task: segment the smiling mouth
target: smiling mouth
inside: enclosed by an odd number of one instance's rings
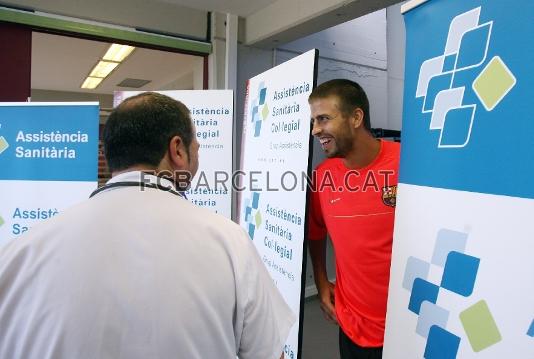
[[[324,149],[331,143],[333,139],[331,138],[320,138],[319,140],[323,149]]]

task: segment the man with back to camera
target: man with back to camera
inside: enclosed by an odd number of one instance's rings
[[[192,177],[198,169],[198,145],[189,110],[181,103],[161,94],[144,93],[126,100],[111,113],[104,132],[105,153],[113,178],[90,199],[35,227],[26,234],[9,242],[0,252],[0,358],[72,359],[140,358],[234,359],[237,355],[242,359],[278,359],[295,318],[274,285],[249,238],[237,224],[205,209],[195,206],[180,195],[184,184],[168,174],[190,172]],[[153,173],[165,173],[165,178],[157,177]]]
[[[320,142],[323,150],[328,158],[317,167],[310,204],[309,229],[309,246],[321,307],[327,319],[340,325],[339,344],[341,359],[364,358],[381,358],[383,342],[390,266],[400,147],[398,143],[375,139],[370,132],[369,102],[363,89],[356,83],[349,80],[338,79],[326,82],[315,88],[309,97],[313,127],[311,132]],[[336,284],[331,283],[328,279],[326,268],[326,233],[332,239],[336,262]]]

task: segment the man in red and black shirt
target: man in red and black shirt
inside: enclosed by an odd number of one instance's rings
[[[328,158],[316,168],[314,187],[312,194],[309,221],[309,245],[321,307],[327,318],[339,324],[340,328],[339,342],[341,358],[381,358],[382,354],[391,254],[400,147],[398,143],[378,140],[370,134],[369,105],[366,94],[357,83],[347,80],[332,80],[319,85],[309,97],[313,125],[312,134],[318,138],[325,153]],[[336,261],[336,284],[328,280],[325,262],[327,233],[332,240]]]

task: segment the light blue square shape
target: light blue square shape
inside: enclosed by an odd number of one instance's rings
[[[260,120],[259,117],[259,110],[258,106],[254,106],[252,110],[251,122],[256,122]]]
[[[451,85],[452,77],[452,73],[448,73],[446,74],[442,74],[432,77],[429,82],[424,104],[424,111],[433,111],[434,105],[435,100],[438,94],[442,91],[450,89]]]
[[[245,209],[245,221],[246,223],[250,223],[252,220],[251,216],[252,208],[248,206]]]
[[[420,311],[416,328],[416,332],[423,337],[427,338],[431,327],[434,325],[437,325],[442,328],[446,328],[449,316],[449,311],[432,303],[428,301],[422,301]]]
[[[412,256],[410,256],[407,260],[403,281],[402,287],[410,292],[412,289],[414,280],[417,278],[427,279],[430,267],[430,263],[427,262]]]
[[[433,254],[432,258],[431,263],[439,266],[444,268],[448,254],[452,251],[463,253],[465,251],[468,235],[467,233],[452,230],[448,229],[439,229],[436,240]]]

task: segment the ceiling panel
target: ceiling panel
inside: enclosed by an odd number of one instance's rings
[[[104,54],[110,44],[102,42],[86,40],[75,38],[34,32],[32,39],[32,89],[37,89],[76,92],[105,93],[109,94],[116,90],[128,90],[128,88],[119,87],[115,85],[127,78],[150,80],[152,81],[138,90],[155,90],[160,89],[171,83],[176,84],[178,80],[182,79],[191,83],[180,84],[180,88],[193,88],[192,80],[193,76],[189,76],[203,59],[199,57],[149,49],[138,48],[120,65],[94,90],[85,90],[80,88],[82,83],[93,67]]]
[[[245,17],[277,1],[278,0],[159,0],[159,1],[201,10],[213,11],[233,14]]]

